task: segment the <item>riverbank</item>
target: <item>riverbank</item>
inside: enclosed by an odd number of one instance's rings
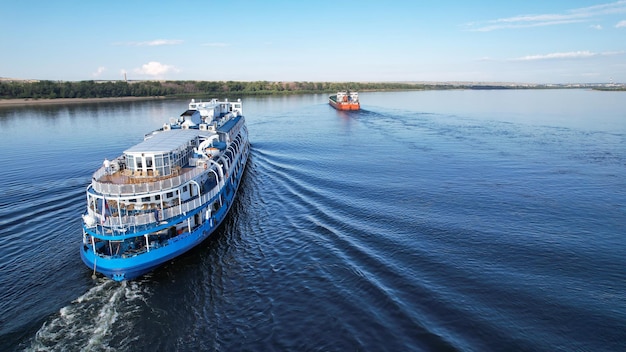
[[[119,102],[130,101],[153,100],[158,100],[167,99],[163,96],[157,96],[155,97],[118,97],[96,98],[66,98],[44,99],[33,99],[29,98],[25,99],[0,99],[0,107],[9,106],[40,105],[61,104],[73,104],[96,103]]]

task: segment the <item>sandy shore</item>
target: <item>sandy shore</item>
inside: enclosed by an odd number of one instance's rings
[[[73,104],[88,103],[111,102],[136,101],[145,100],[152,100],[165,99],[165,97],[160,96],[158,97],[121,97],[99,98],[69,98],[47,99],[0,99],[0,107],[7,106],[37,105],[58,104]]]

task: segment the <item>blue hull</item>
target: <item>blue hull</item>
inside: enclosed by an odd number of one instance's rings
[[[162,248],[153,249],[149,252],[136,257],[124,259],[118,258],[104,258],[95,256],[92,251],[86,250],[84,247],[81,251],[81,258],[86,265],[96,271],[116,281],[131,280],[143,275],[153,270],[159,266],[183,254],[203,241],[210,236],[219,225],[211,226],[207,223],[179,240]]]
[[[80,251],[81,258],[87,267],[116,281],[131,280],[149,272],[195,247],[209,237],[222,223],[231,207],[236,195],[247,164],[250,147],[241,100],[232,102],[213,99],[209,102],[198,102],[191,100],[187,109],[176,119],[172,119],[161,128],[145,135],[143,141],[125,150],[121,156],[111,161],[105,159],[102,167],[95,172],[86,192],[87,208],[83,218],[83,244]]]
[[[211,221],[206,221],[199,227],[193,231],[179,236],[173,239],[165,246],[158,248],[152,249],[148,252],[131,258],[118,258],[110,257],[108,258],[97,256],[87,246],[83,246],[80,251],[81,257],[86,266],[100,273],[113,280],[117,281],[132,280],[154,270],[161,265],[185,253],[204,241],[217,229],[226,217],[232,205],[242,178],[245,168],[242,168],[239,174],[233,179],[238,181],[234,186],[234,191],[230,194],[224,191],[221,193],[224,197],[224,205],[211,217]],[[199,208],[196,212],[188,214],[189,217],[193,216],[203,208]],[[248,160],[246,155],[244,160]]]

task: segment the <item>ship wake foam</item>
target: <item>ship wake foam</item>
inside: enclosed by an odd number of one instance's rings
[[[103,278],[95,286],[63,308],[56,314],[47,320],[37,332],[30,346],[26,351],[50,351],[73,350],[104,351],[115,351],[137,339],[131,332],[133,327],[131,322],[136,320],[130,318],[138,313],[146,303],[147,292],[140,282],[125,282],[119,283]]]

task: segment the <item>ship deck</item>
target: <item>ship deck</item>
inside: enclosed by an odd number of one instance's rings
[[[172,174],[164,176],[157,176],[150,172],[146,174],[138,171],[134,173],[130,170],[125,169],[104,175],[97,180],[98,182],[118,185],[133,184],[138,184],[152,182],[156,182],[179,176],[190,172],[195,168],[189,167],[175,167]]]

